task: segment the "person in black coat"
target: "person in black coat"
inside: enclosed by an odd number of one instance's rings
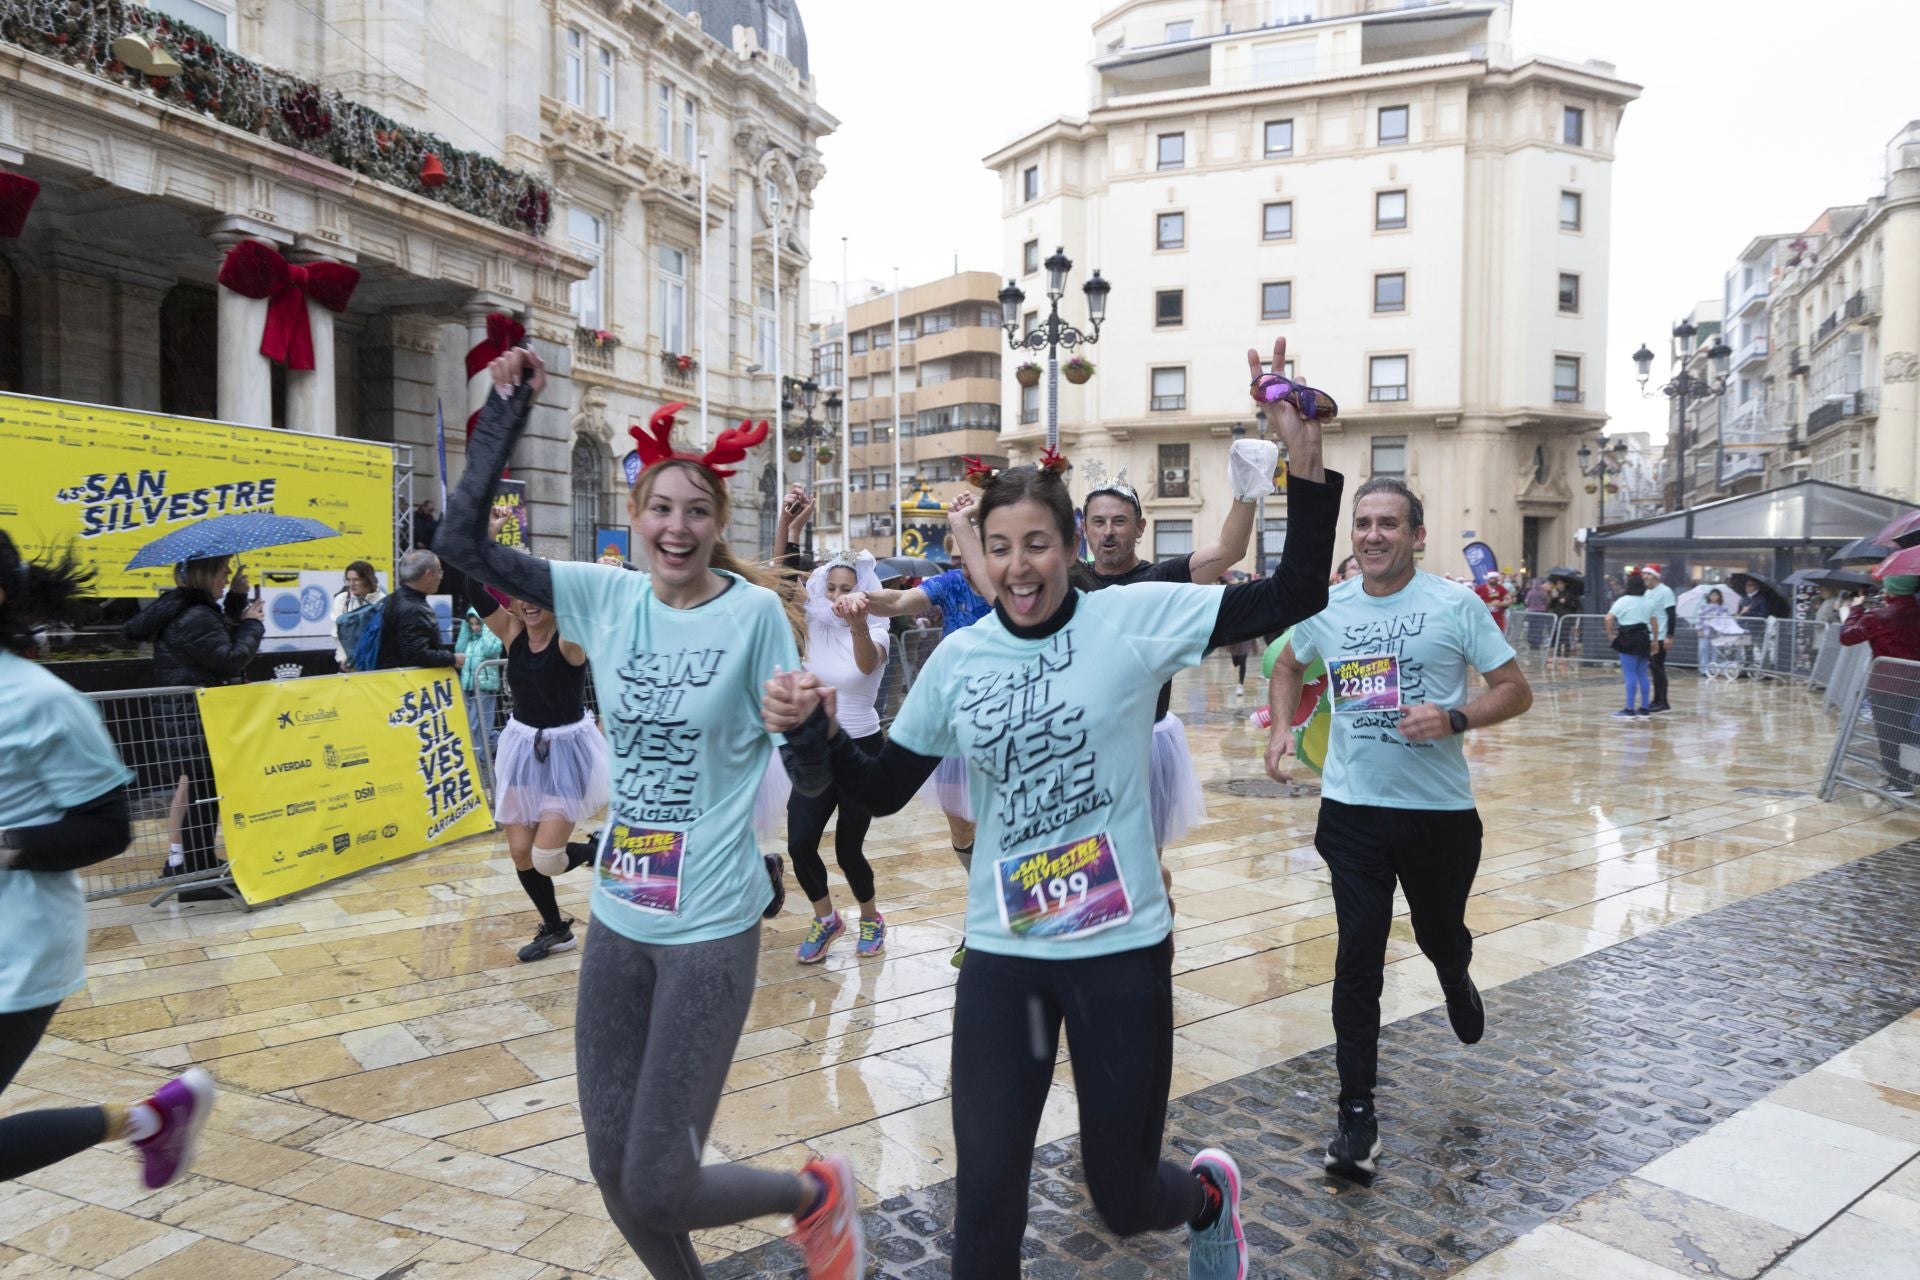
[[[416,667],[461,667],[464,657],[442,642],[440,623],[427,597],[440,590],[443,570],[439,558],[432,552],[416,548],[403,554],[399,567],[400,585],[380,607],[385,611],[382,623],[377,669]]]
[[[238,683],[263,640],[263,604],[246,598],[248,584],[245,572],[230,576],[230,557],[214,557],[183,562],[175,571],[176,586],[153,601],[122,628],[128,641],[152,644],[155,685],[199,687]],[[210,762],[194,695],[181,693],[155,699],[155,738],[179,778],[169,817],[170,853],[164,875],[204,871],[216,867],[215,838],[218,828],[218,809]],[[192,897],[225,897],[212,891]]]

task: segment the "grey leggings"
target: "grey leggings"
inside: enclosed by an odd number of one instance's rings
[[[804,1196],[799,1177],[728,1164],[702,1167],[701,1156],[754,991],[761,928],[756,924],[737,935],[703,943],[672,945],[637,943],[596,922],[586,949],[579,985],[576,1042],[578,1089],[591,1170],[614,1222],[654,1280],[701,1280],[704,1275],[688,1233],[798,1209]]]

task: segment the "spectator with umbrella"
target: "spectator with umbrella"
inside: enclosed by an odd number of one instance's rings
[[[1840,638],[1842,645],[1868,644],[1873,657],[1920,661],[1920,603],[1915,597],[1920,587],[1920,548],[1905,548],[1888,557],[1875,571],[1885,595],[1884,603],[1875,608],[1856,612],[1842,627]],[[1903,765],[1900,748],[1913,738],[1914,682],[1893,669],[1873,668],[1868,676],[1867,693],[1888,794],[1905,799],[1914,795],[1914,774]]]

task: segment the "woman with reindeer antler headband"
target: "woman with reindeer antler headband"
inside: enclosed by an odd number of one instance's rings
[[[1073,585],[1077,527],[1058,455],[993,475],[978,506],[994,614],[943,641],[917,676],[878,755],[868,753],[835,725],[833,694],[807,672],[770,679],[762,702],[769,729],[787,734],[786,766],[801,794],[835,789],[881,815],[898,811],[946,755],[965,757],[979,831],[968,883],[967,962],[961,967],[953,1019],[952,1103],[957,1162],[953,1280],[994,1280],[1019,1274],[1034,1145],[1064,1023],[1071,1045],[1085,1176],[1095,1207],[1116,1235],[1189,1227],[1189,1274],[1201,1280],[1235,1280],[1247,1271],[1239,1208],[1241,1177],[1230,1155],[1210,1147],[1185,1167],[1159,1160],[1173,1059],[1171,910],[1159,872],[1147,784],[1150,733],[1160,684],[1216,647],[1286,629],[1325,607],[1343,479],[1322,467],[1317,397],[1305,405],[1271,394],[1264,373],[1253,384],[1289,449],[1290,533],[1278,571],[1264,580],[1222,587],[1150,581],[1086,593]],[[1273,368],[1284,368],[1284,343],[1275,345]]]
[[[697,1280],[704,1275],[688,1233],[770,1215],[792,1214],[811,1278],[855,1280],[864,1262],[853,1171],[844,1157],[811,1161],[797,1176],[730,1164],[702,1166],[699,1160],[753,994],[769,883],[751,828],[755,796],[778,738],[756,715],[761,682],[800,665],[789,610],[761,573],[735,556],[721,537],[730,517],[726,477],[766,435],[766,423],[726,430],[704,454],[674,450],[672,404],[634,432],[643,469],[628,501],[636,545],[649,571],[539,559],[486,539],[492,489],[546,379],[535,353],[515,348],[491,363],[494,390],[474,429],[464,474],[438,536],[441,553],[470,574],[555,614],[563,635],[586,650],[609,733],[613,799],[595,867],[592,938],[580,974],[575,1050],[590,1167],[615,1224],[656,1280]]]

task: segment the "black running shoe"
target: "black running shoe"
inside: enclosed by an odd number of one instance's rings
[[[1326,1149],[1324,1164],[1326,1170],[1336,1176],[1368,1184],[1376,1172],[1376,1159],[1381,1149],[1372,1102],[1356,1101],[1340,1105],[1339,1133]]]
[[[1458,1038],[1464,1044],[1475,1044],[1483,1038],[1485,1027],[1485,1013],[1480,993],[1470,976],[1463,974],[1457,984],[1442,983],[1450,1023]]]
[[[772,919],[778,916],[783,909],[786,893],[784,882],[784,859],[779,854],[764,854],[763,858],[771,884],[771,897],[768,905],[763,912],[763,918]]]
[[[1657,702],[1649,705],[1648,710],[1654,713],[1664,713],[1671,712],[1672,708],[1669,704],[1662,702]]]
[[[543,959],[554,953],[574,949],[577,944],[572,928],[574,922],[570,919],[564,919],[557,926],[543,923],[532,941],[518,952],[519,961],[525,963]]]

